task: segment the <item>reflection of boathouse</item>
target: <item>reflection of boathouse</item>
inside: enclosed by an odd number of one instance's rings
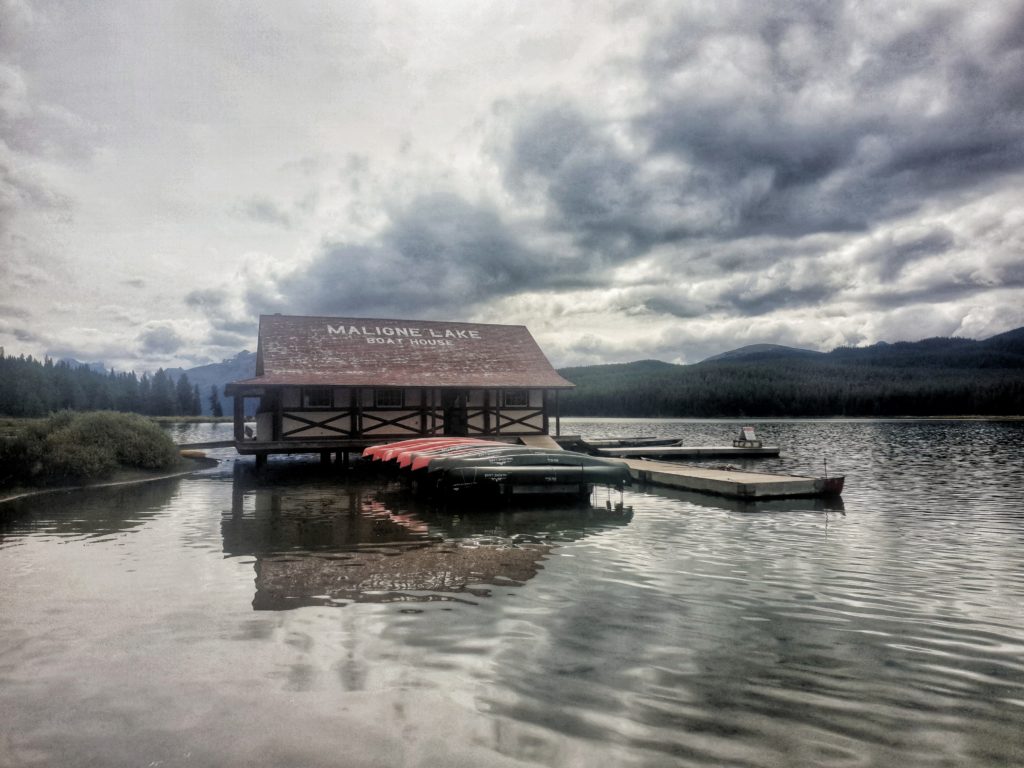
[[[394,486],[303,481],[268,485],[257,482],[255,476],[243,470],[235,473],[231,514],[221,517],[223,552],[230,557],[254,558],[255,592],[252,605],[255,610],[283,610],[312,605],[342,605],[352,602],[424,602],[481,598],[497,587],[515,587],[537,576],[551,550],[600,531],[629,525],[632,513],[602,508],[559,507],[522,510],[485,511],[463,517],[432,512],[413,503]]]
[[[306,605],[342,605],[349,602],[427,601],[485,595],[493,585],[513,586],[534,577],[552,545],[538,542],[516,543],[493,536],[449,539],[434,531],[433,536],[419,518],[392,512],[372,490],[353,486],[338,494],[337,486],[304,486],[253,490],[252,494],[236,493],[234,513],[222,519],[224,551],[231,555],[255,555],[256,592],[252,606],[257,610],[290,609]]]
[[[270,453],[348,452],[382,441],[434,435],[471,435],[513,442],[523,436],[548,434],[552,418],[558,434],[558,391],[574,386],[556,372],[524,326],[272,315],[261,316],[255,378],[229,384],[225,392],[234,397],[235,438],[238,451],[261,459]],[[244,424],[244,399],[258,398],[255,435],[246,435]]]

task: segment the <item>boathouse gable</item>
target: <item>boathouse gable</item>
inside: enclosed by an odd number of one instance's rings
[[[523,435],[547,435],[552,418],[557,428],[557,392],[574,386],[555,371],[525,326],[414,321],[268,315],[261,317],[255,378],[230,383],[225,391],[235,397],[235,434],[239,452],[256,453],[351,450],[370,442],[421,436],[466,435],[508,439]],[[258,398],[255,433],[247,435],[243,417],[245,398]]]

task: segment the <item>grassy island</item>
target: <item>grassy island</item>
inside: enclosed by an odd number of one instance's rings
[[[181,461],[177,447],[166,433],[152,421],[140,415],[107,411],[81,412],[62,411],[47,418],[25,422],[12,434],[0,438],[0,491],[21,487],[45,487],[107,480],[125,471],[150,472],[176,468]]]

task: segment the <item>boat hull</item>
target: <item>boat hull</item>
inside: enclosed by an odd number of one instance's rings
[[[621,489],[632,481],[628,466],[622,461],[549,448],[497,444],[492,441],[482,441],[434,438],[370,447],[363,453],[366,459],[404,470],[418,492],[453,498],[485,496],[588,496],[592,486],[601,484]]]

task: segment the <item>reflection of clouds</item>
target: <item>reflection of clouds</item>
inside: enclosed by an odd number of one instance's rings
[[[517,509],[446,514],[415,505],[407,494],[385,485],[358,483],[342,486],[307,478],[303,483],[256,485],[242,472],[235,476],[232,513],[222,519],[223,548],[229,556],[255,555],[256,593],[252,606],[258,610],[281,610],[310,605],[341,605],[351,602],[420,602],[487,597],[494,586],[519,586],[539,573],[542,561],[558,544],[584,537],[593,529],[628,523],[630,514],[591,508]]]

